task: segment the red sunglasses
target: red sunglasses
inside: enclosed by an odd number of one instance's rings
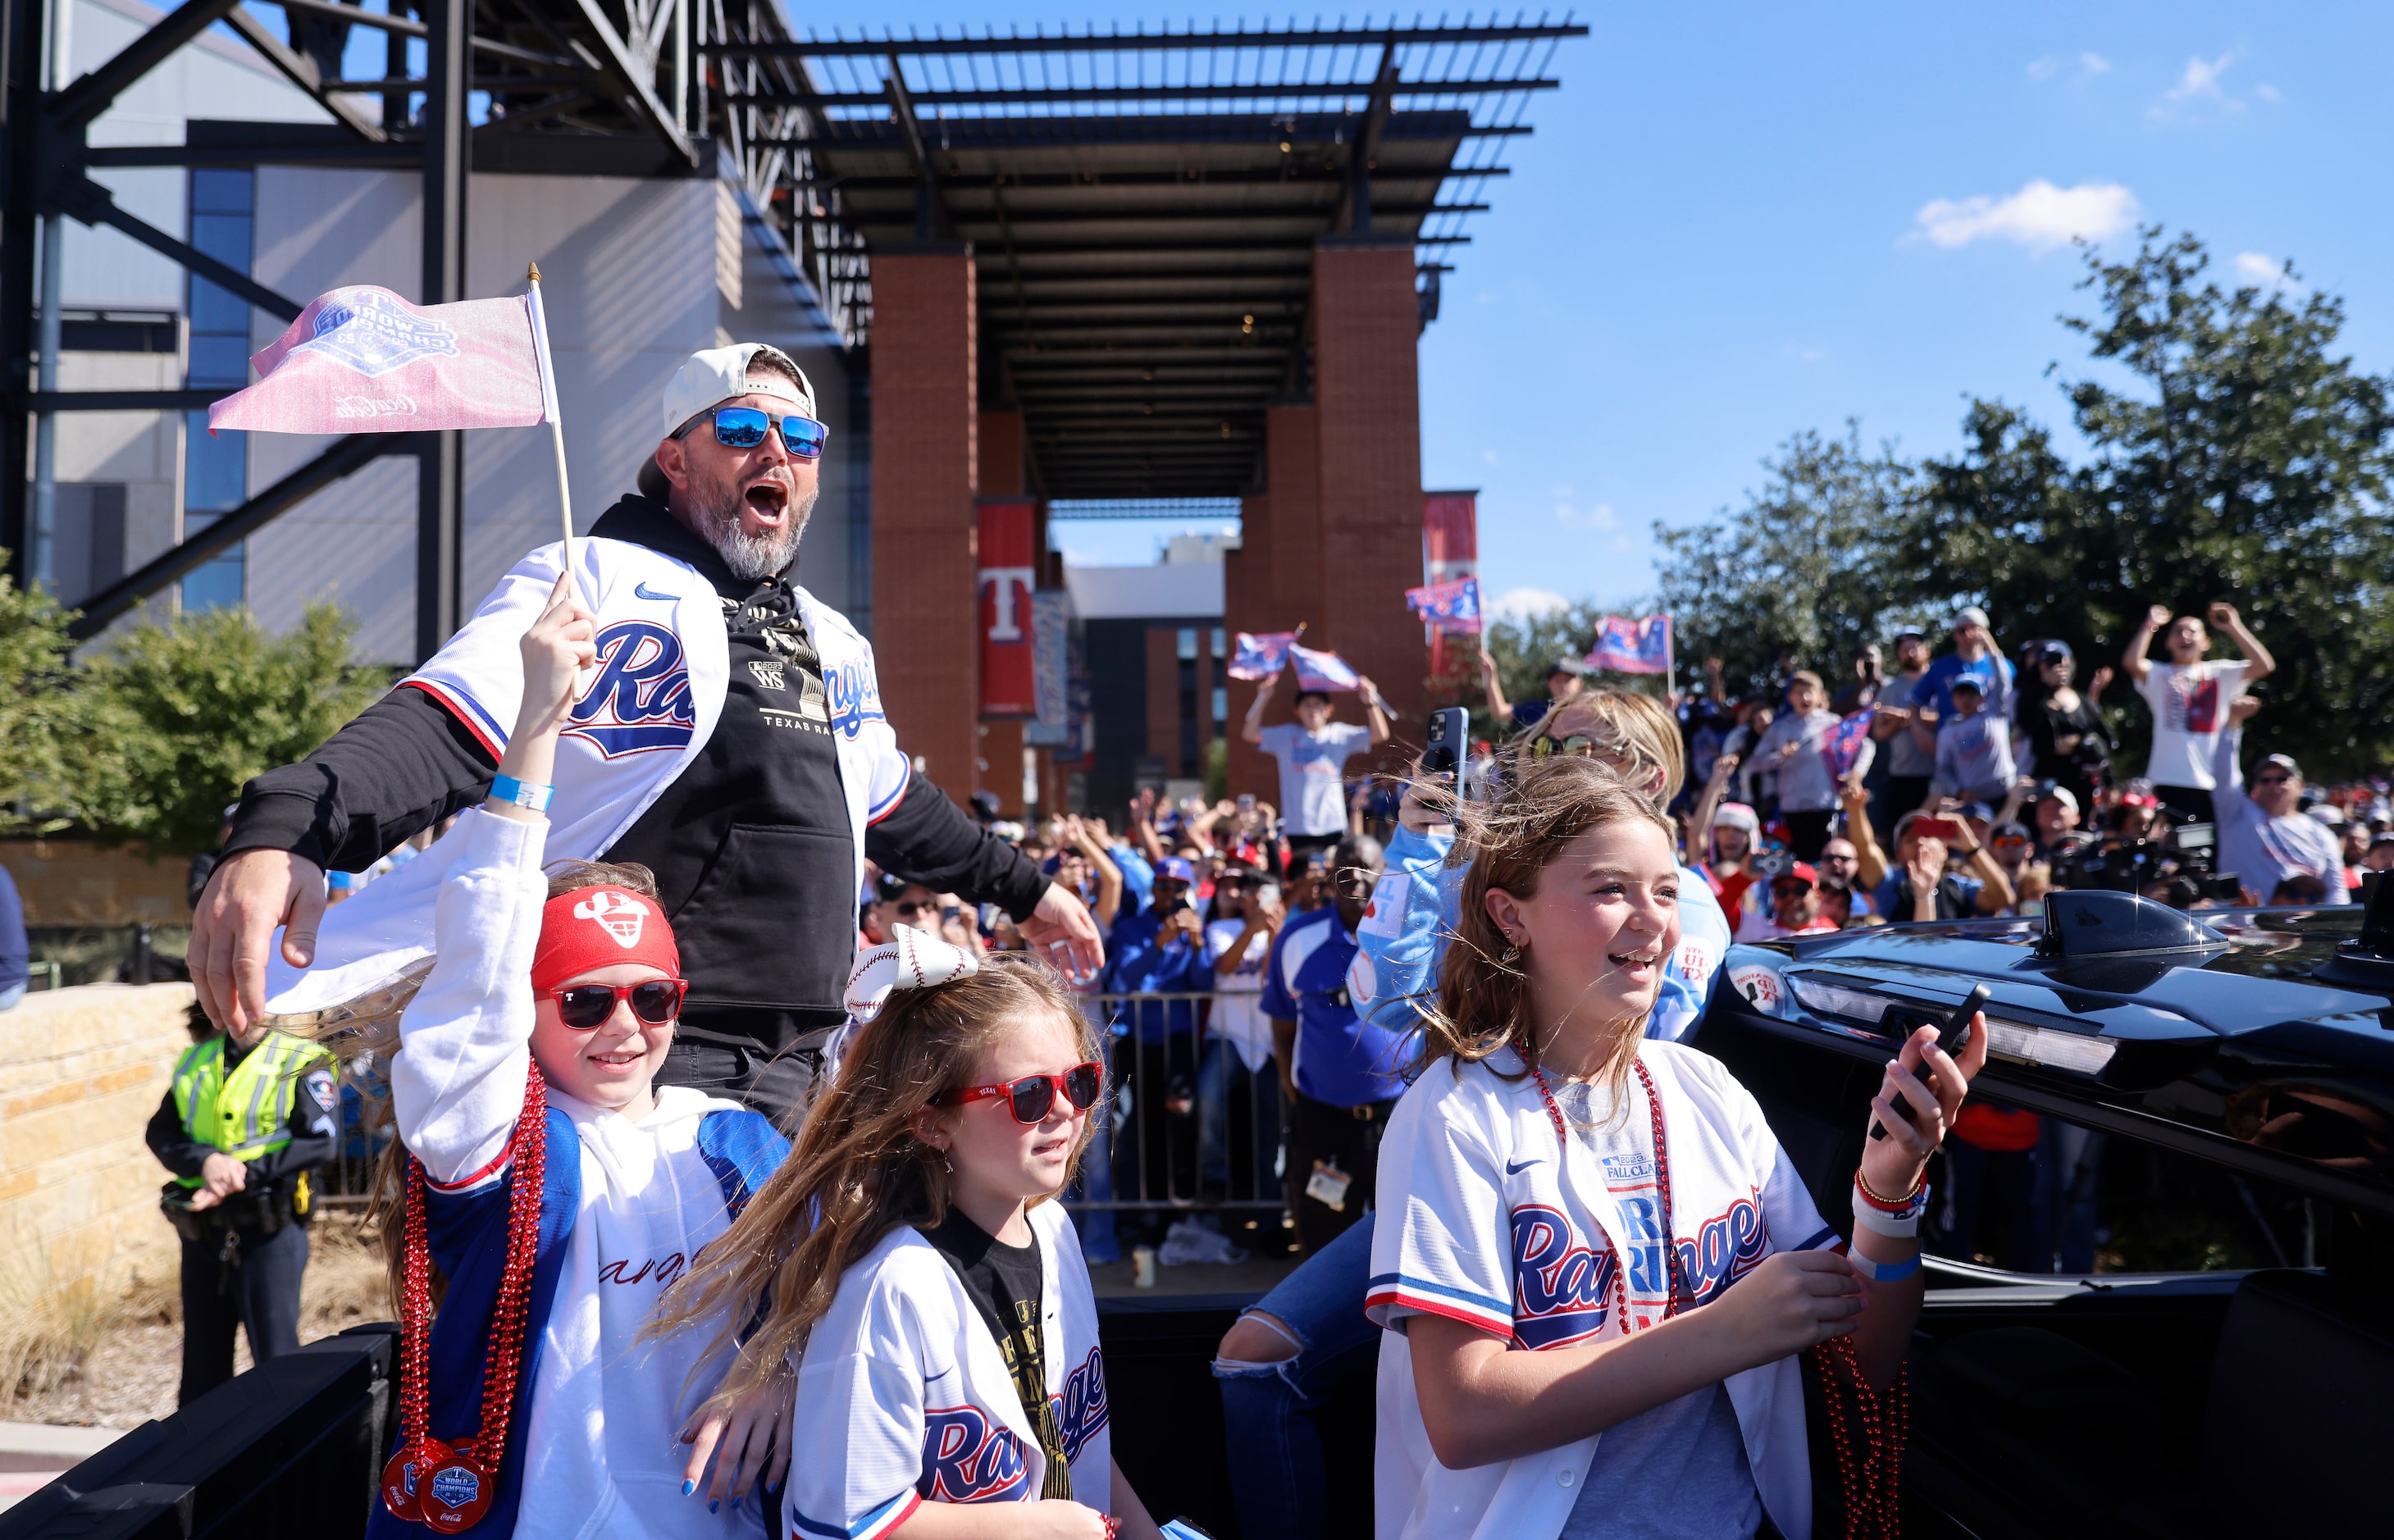
[[[1075,1111],[1086,1111],[1098,1099],[1102,1081],[1101,1065],[1092,1060],[1057,1075],[1028,1075],[1010,1083],[981,1086],[961,1090],[938,1098],[935,1105],[956,1106],[986,1099],[1006,1099],[1017,1123],[1033,1127],[1045,1121],[1055,1105],[1055,1099],[1059,1092]]]
[[[619,1002],[628,1002],[636,1018],[647,1025],[662,1025],[677,1020],[689,989],[688,981],[678,979],[656,979],[621,986],[587,982],[543,992],[559,1002],[561,1023],[575,1031],[596,1030],[612,1016]]]

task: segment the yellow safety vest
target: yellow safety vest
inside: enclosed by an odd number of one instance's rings
[[[335,1069],[333,1058],[322,1046],[280,1033],[270,1033],[227,1075],[224,1069],[225,1037],[220,1033],[190,1048],[178,1062],[173,1084],[176,1110],[191,1139],[245,1161],[285,1147],[293,1140],[288,1121],[300,1077],[312,1068]],[[177,1178],[188,1190],[201,1186],[201,1178]]]

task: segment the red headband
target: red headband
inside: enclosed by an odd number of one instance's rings
[[[547,901],[544,908],[542,929],[531,969],[534,991],[546,991],[580,975],[624,963],[646,964],[674,977],[680,976],[678,952],[672,928],[653,901],[617,887],[594,887],[572,890]]]

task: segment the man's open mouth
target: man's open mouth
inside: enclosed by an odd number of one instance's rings
[[[753,483],[744,490],[743,500],[749,508],[770,521],[778,521],[786,512],[790,499],[789,489],[777,480],[764,480]]]

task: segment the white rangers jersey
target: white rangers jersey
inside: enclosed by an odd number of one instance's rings
[[[646,546],[615,539],[584,538],[575,544],[575,590],[594,612],[598,665],[585,677],[557,747],[546,859],[595,858],[609,849],[706,748],[723,707],[730,654],[722,602],[709,581],[687,563]],[[296,970],[283,959],[279,942],[269,953],[268,1009],[283,1014],[318,1010],[381,986],[430,954],[436,893],[455,855],[453,831],[422,858],[406,863],[323,915],[312,967]],[[400,685],[431,693],[480,739],[494,760],[502,756],[521,700],[520,638],[546,606],[563,563],[561,542],[528,552],[437,654]],[[883,713],[870,646],[840,614],[798,588],[798,603],[819,653],[860,886],[866,829],[903,798],[911,767]]]
[[[1561,1147],[1536,1081],[1526,1075],[1509,1049],[1482,1064],[1433,1066],[1400,1102],[1380,1152],[1379,1206],[1366,1309],[1378,1323],[1399,1331],[1411,1315],[1428,1312],[1461,1320],[1535,1351],[1624,1336],[1615,1307],[1615,1274],[1640,1325],[1661,1319],[1670,1293],[1644,1098],[1632,1079],[1626,1114],[1638,1154],[1602,1156],[1578,1137]],[[1663,1106],[1671,1178],[1671,1228],[1683,1279],[1699,1305],[1714,1299],[1772,1252],[1839,1245],[1747,1091],[1714,1059],[1677,1044],[1645,1040],[1640,1051]],[[1563,1530],[1602,1434],[1476,1469],[1452,1470],[1429,1458],[1384,1466],[1414,1489],[1376,1493],[1378,1512],[1406,1516],[1401,1533],[1552,1540]],[[1799,1366],[1793,1356],[1732,1376],[1725,1382],[1765,1509],[1787,1540],[1809,1540],[1810,1494]],[[1417,1402],[1409,1396],[1395,1414],[1406,1420],[1408,1441],[1426,1450]]]
[[[784,1507],[792,1540],[875,1540],[899,1528],[922,1502],[1034,1501],[1043,1490],[1046,1460],[997,1343],[945,1257],[912,1227],[901,1226],[843,1275],[830,1310],[815,1324],[799,1365]],[[1109,1412],[1094,1296],[1076,1235],[1059,1204],[1049,1203],[1028,1212],[1043,1262],[1041,1337],[1047,1392],[1070,1466],[1075,1501],[1102,1512],[1111,1509],[1112,1478]]]

